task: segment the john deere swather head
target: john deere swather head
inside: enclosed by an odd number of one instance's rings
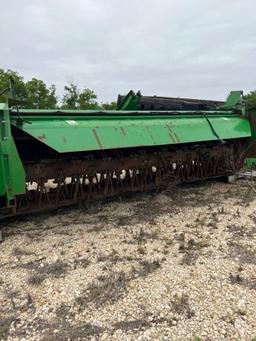
[[[18,110],[5,103],[0,104],[0,118],[1,122],[0,141],[0,217],[3,218],[17,214],[34,212],[119,195],[134,191],[144,191],[168,185],[230,175],[240,169],[248,152],[254,154],[255,128],[255,115],[247,112],[241,91],[232,92],[225,103],[212,101],[202,101],[186,99],[171,99],[152,97],[146,97],[131,92],[126,96],[119,99],[117,111],[42,110]]]

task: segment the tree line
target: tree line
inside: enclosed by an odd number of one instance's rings
[[[24,81],[24,78],[15,71],[0,69],[0,94],[2,90],[9,87],[10,78],[14,81],[15,97],[21,102],[20,106],[24,108],[39,109],[66,109],[112,110],[116,110],[116,102],[106,103],[99,103],[97,100],[97,96],[94,91],[88,88],[79,89],[78,85],[72,82],[64,86],[64,93],[61,99],[59,100],[56,94],[56,86],[54,85],[47,86],[44,81],[33,77],[30,81]],[[245,96],[247,104],[249,108],[256,108],[256,89]],[[0,102],[6,100],[6,93],[0,96]]]
[[[54,84],[49,86],[42,80],[35,78],[25,82],[24,78],[17,71],[0,69],[0,94],[3,89],[8,89],[11,78],[13,85],[14,95],[17,100],[21,102],[20,107],[24,108],[39,109],[60,109],[103,110],[112,110],[116,109],[116,102],[106,103],[99,103],[97,100],[97,96],[94,91],[88,88],[80,89],[77,84],[71,82],[64,86],[64,93],[61,99],[59,100],[56,94],[56,87]],[[7,94],[5,93],[0,96],[0,102],[5,101]]]

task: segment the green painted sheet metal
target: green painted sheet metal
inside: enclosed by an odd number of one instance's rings
[[[46,115],[41,114],[35,115],[35,110],[28,115],[24,112],[22,115],[23,121],[22,125],[17,125],[15,117],[12,115],[12,123],[16,125],[21,129],[43,143],[60,153],[135,147],[164,145],[195,142],[210,141],[221,139],[230,139],[250,137],[251,133],[250,125],[248,120],[230,112],[214,113],[195,113],[191,112],[187,114],[178,115],[178,113],[166,113],[162,115],[156,113],[152,114],[144,112],[128,113],[125,115],[119,112],[99,113],[85,112],[75,116],[74,112],[67,115],[54,115],[54,112],[44,112]]]
[[[0,103],[0,164],[0,196],[6,196],[6,202],[7,206],[11,206],[11,200],[14,199],[15,195],[21,194],[25,192],[25,175],[23,166],[18,154],[13,138],[11,134],[9,113],[7,104]]]
[[[224,105],[223,108],[228,108],[226,109],[233,108],[237,108],[237,105],[241,110],[242,101],[243,91],[241,90],[237,90],[239,91],[231,91],[229,95],[226,100]]]

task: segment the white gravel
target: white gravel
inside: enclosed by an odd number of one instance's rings
[[[235,183],[209,182],[169,189],[159,194],[138,194],[131,198],[86,208],[74,208],[35,217],[28,217],[2,224],[3,241],[0,246],[0,339],[13,340],[193,340],[256,340],[256,195],[242,179]]]

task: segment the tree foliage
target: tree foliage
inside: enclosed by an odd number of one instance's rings
[[[11,78],[14,81],[15,85],[15,95],[17,99],[21,101],[25,101],[27,98],[27,93],[25,84],[23,78],[17,72],[10,70],[6,70],[0,69],[0,91],[9,88]],[[8,92],[5,92],[0,98],[1,101],[5,101],[8,95]]]
[[[113,102],[107,103],[102,103],[101,105],[101,109],[104,110],[116,110],[117,106],[117,104],[114,100]]]
[[[64,95],[62,101],[62,109],[78,109],[79,92],[77,84],[71,83],[69,85],[65,85],[64,90]]]
[[[53,109],[57,108],[68,109],[93,110],[112,110],[116,109],[116,102],[98,104],[97,100],[97,96],[94,91],[88,88],[79,89],[78,85],[73,82],[67,84],[64,88],[64,94],[60,102],[58,102],[55,85],[47,86],[45,82],[42,80],[35,78],[25,82],[23,77],[16,72],[17,71],[0,69],[0,92],[5,89],[8,90],[11,78],[13,81],[15,98],[20,101],[19,107],[35,109]],[[4,94],[0,95],[0,101],[6,101],[11,91],[6,91]]]
[[[23,77],[16,72],[11,70],[6,70],[0,69],[0,89],[8,89],[10,85],[10,79],[12,79],[14,92],[13,94],[17,100],[21,101],[21,106],[25,108],[43,108],[41,109],[55,108],[57,104],[56,89],[54,85],[48,86],[41,80],[34,78],[27,82],[25,82]],[[6,91],[1,97],[0,99],[5,101],[8,97],[9,91]]]
[[[94,91],[88,88],[84,88],[79,95],[79,109],[87,109],[94,110],[99,109],[98,103],[96,102],[97,96],[94,92]]]
[[[65,109],[74,109],[87,110],[85,109],[95,110],[99,108],[99,107],[96,101],[97,97],[97,96],[92,89],[86,88],[81,91],[79,89],[77,85],[73,83],[70,83],[64,87],[64,91],[65,91],[62,102],[62,108]]]
[[[248,93],[245,97],[246,102],[248,110],[249,109],[256,109],[256,90],[253,90],[255,91],[251,91],[249,94]]]
[[[45,83],[41,80],[35,79],[37,78],[32,78],[32,80],[28,81],[25,85],[27,92],[27,102],[26,107],[29,108],[40,108],[45,109],[52,108],[56,108],[57,102],[56,92],[56,88],[53,84],[49,87],[47,87]]]

